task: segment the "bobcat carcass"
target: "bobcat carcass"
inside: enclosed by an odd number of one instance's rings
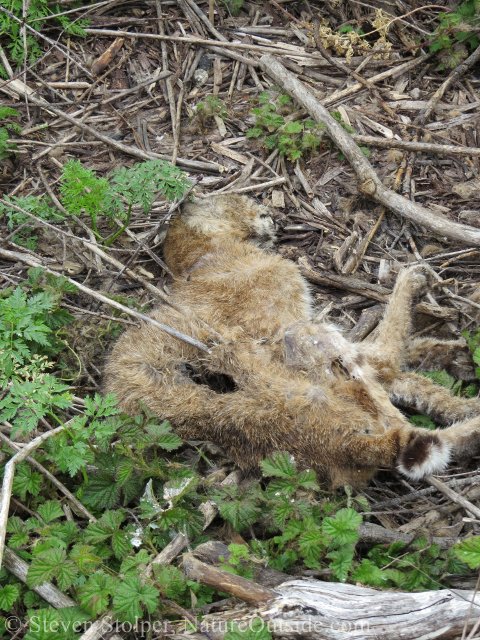
[[[315,323],[308,286],[294,263],[273,252],[274,226],[268,209],[241,195],[224,195],[187,204],[171,225],[165,245],[165,260],[175,276],[171,300],[186,309],[186,313],[165,304],[152,311],[152,317],[203,342],[210,340],[208,325],[225,338],[223,344],[213,344],[208,355],[150,325],[128,329],[116,344],[106,366],[105,391],[117,394],[122,409],[131,414],[139,412],[138,400],[162,419],[168,419],[181,437],[209,440],[220,445],[243,470],[253,469],[274,450],[290,451],[300,466],[311,468],[332,486],[365,484],[379,467],[396,468],[413,481],[445,469],[451,460],[471,456],[480,450],[480,400],[453,397],[446,389],[417,374],[402,371],[402,366],[432,346],[432,341],[410,341],[412,303],[427,291],[434,275],[426,265],[413,266],[400,273],[374,341],[361,344],[351,344],[333,324]],[[448,428],[430,431],[413,426],[395,406],[404,404],[430,415]]]

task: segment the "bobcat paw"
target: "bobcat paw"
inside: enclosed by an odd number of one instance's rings
[[[413,481],[418,481],[431,474],[441,472],[447,467],[450,460],[451,454],[449,445],[435,433],[426,433],[425,435],[421,434],[415,438],[401,451],[397,465],[398,470],[408,478]]]
[[[427,293],[437,281],[437,277],[434,271],[427,265],[422,264],[411,267],[406,270],[404,276],[408,282],[413,292],[417,295],[423,295]]]

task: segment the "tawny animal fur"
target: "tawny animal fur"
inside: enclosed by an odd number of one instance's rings
[[[353,345],[331,324],[315,323],[309,290],[296,265],[273,252],[274,226],[268,209],[243,196],[227,195],[187,204],[172,224],[165,245],[165,260],[175,276],[171,299],[189,310],[185,315],[165,304],[154,310],[150,316],[204,342],[210,340],[206,322],[225,338],[226,344],[213,344],[209,356],[149,325],[127,330],[116,344],[106,366],[105,391],[115,393],[126,413],[139,413],[139,400],[152,412],[170,421],[180,437],[214,441],[243,469],[249,471],[274,450],[290,451],[300,467],[315,469],[320,478],[334,486],[366,484],[379,467],[397,468],[412,481],[443,470],[451,460],[472,456],[480,450],[480,400],[454,397],[444,388],[419,375],[402,371],[408,362],[423,360],[432,349],[432,340],[410,341],[412,303],[425,293],[433,280],[429,267],[416,265],[400,273],[374,342]],[[394,405],[410,406],[450,427],[432,431],[414,427]],[[444,349],[464,348],[462,342],[448,342]],[[230,383],[221,390],[222,379]]]

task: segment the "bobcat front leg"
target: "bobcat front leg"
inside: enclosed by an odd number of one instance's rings
[[[383,320],[379,325],[377,335],[373,342],[360,345],[362,351],[370,364],[379,374],[382,380],[389,380],[397,374],[401,367],[404,350],[411,330],[412,310],[412,304],[415,298],[425,294],[436,278],[435,273],[427,265],[418,265],[402,271],[399,275],[387,306]]]

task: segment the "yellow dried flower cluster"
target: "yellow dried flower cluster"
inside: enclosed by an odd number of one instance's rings
[[[375,10],[376,15],[375,19],[372,23],[376,30],[375,34],[379,36],[377,40],[372,46],[362,35],[360,35],[353,30],[345,33],[338,33],[333,31],[329,26],[328,21],[320,16],[319,38],[325,49],[332,49],[338,55],[344,55],[348,63],[354,55],[370,55],[373,49],[390,50],[393,44],[386,39],[390,18],[380,9]],[[390,54],[387,52],[373,54],[374,59],[389,59]],[[312,27],[311,39],[314,44],[313,29],[313,25],[308,24]],[[358,47],[355,52],[354,46]]]

